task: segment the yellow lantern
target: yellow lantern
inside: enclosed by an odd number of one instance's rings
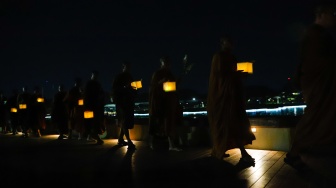
[[[94,115],[93,111],[84,111],[84,117],[85,119],[89,119],[94,117]]]
[[[37,97],[37,102],[41,103],[44,102],[44,98],[39,97],[38,99]]]
[[[176,91],[176,82],[167,82],[163,83],[163,90],[166,92]]]
[[[240,71],[245,72],[251,74],[253,73],[253,63],[251,62],[240,62],[238,63],[237,64],[237,70]]]
[[[84,105],[84,100],[83,99],[79,99],[78,102],[79,107],[80,106]]]
[[[15,113],[17,112],[17,108],[12,108],[11,107],[10,112]]]
[[[19,109],[26,109],[27,107],[27,105],[25,104],[19,104]]]
[[[131,86],[136,89],[138,89],[142,88],[142,84],[141,80],[139,81],[135,81],[131,83]]]

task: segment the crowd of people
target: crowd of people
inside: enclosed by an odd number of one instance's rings
[[[136,149],[130,137],[129,129],[134,129],[134,115],[135,101],[137,94],[137,88],[132,83],[134,80],[131,73],[131,63],[127,62],[122,62],[122,71],[113,79],[112,86],[109,96],[104,91],[99,81],[99,71],[92,71],[90,78],[84,85],[81,78],[75,78],[73,87],[66,91],[62,84],[58,85],[58,90],[53,96],[51,104],[48,105],[48,111],[39,87],[35,87],[32,94],[25,85],[20,92],[14,89],[12,95],[8,98],[1,93],[1,104],[0,108],[1,118],[0,126],[3,133],[10,133],[15,135],[22,131],[22,138],[32,137],[41,137],[41,133],[46,129],[46,115],[50,112],[51,121],[52,125],[56,128],[59,134],[58,139],[74,139],[76,134],[78,140],[95,140],[98,145],[105,143],[100,136],[106,130],[106,117],[104,113],[104,108],[107,98],[116,105],[116,123],[120,129],[120,133],[118,139],[118,145],[126,146],[130,149]],[[179,101],[178,95],[176,90],[169,92],[163,91],[163,84],[167,81],[176,81],[175,77],[170,69],[170,61],[168,55],[160,59],[161,65],[157,71],[153,73],[150,90],[151,95],[149,101],[150,122],[155,118],[159,124],[155,124],[155,127],[150,123],[150,134],[153,138],[157,135],[166,135],[169,140],[169,150],[180,151],[182,150],[174,145],[176,138],[176,124],[181,123],[182,111]]]
[[[336,131],[335,124],[336,118],[335,114],[336,110],[336,31],[336,3],[332,1],[328,1],[316,7],[315,14],[315,18],[313,22],[306,30],[303,36],[300,51],[300,61],[298,65],[295,78],[296,78],[297,87],[302,91],[303,98],[307,106],[302,117],[296,126],[296,130],[291,149],[287,154],[284,160],[287,164],[300,171],[308,168],[302,157],[309,155],[316,155],[316,152],[320,156],[335,158]]]
[[[317,148],[327,148],[326,153],[331,153],[335,151],[336,136],[335,121],[336,102],[335,98],[336,90],[336,44],[335,40],[336,8],[335,4],[324,4],[316,8],[316,15],[314,23],[307,29],[302,41],[301,58],[296,75],[298,86],[302,92],[307,107],[303,116],[297,126],[292,147],[283,161],[296,169],[301,170],[306,166],[300,156]],[[239,148],[241,152],[241,162],[251,166],[255,166],[255,161],[243,147],[257,138],[251,131],[250,123],[246,113],[246,106],[244,97],[243,80],[245,74],[237,70],[237,60],[233,52],[233,39],[224,35],[220,40],[221,49],[213,55],[210,72],[207,105],[207,113],[212,142],[211,156],[221,160],[229,156],[225,151],[235,148]],[[61,84],[54,96],[51,115],[53,123],[57,126],[59,133],[58,139],[72,139],[74,130],[79,133],[79,139],[94,138],[99,146],[105,142],[98,136],[105,131],[104,118],[104,100],[106,96],[98,79],[99,71],[93,71],[90,79],[82,89],[82,79],[76,79],[73,88],[66,92]],[[170,70],[171,60],[167,55],[160,59],[160,68],[154,72],[150,83],[149,98],[149,134],[151,138],[150,147],[154,149],[160,146],[162,138],[167,140],[167,148],[171,151],[182,151],[182,149],[176,146],[176,126],[182,123],[183,112],[179,102],[179,97],[176,91],[167,91],[163,89],[166,82],[175,82],[178,86],[179,80]],[[27,87],[23,87],[21,93],[14,89],[12,94],[8,99],[0,92],[0,124],[3,133],[11,132],[15,136],[20,128],[22,132],[22,137],[26,138],[32,135],[40,138],[42,130],[46,128],[45,116],[46,110],[40,90],[37,86],[30,94]],[[111,97],[116,105],[117,123],[120,128],[120,134],[118,138],[118,144],[122,146],[128,145],[128,149],[136,149],[130,137],[129,130],[134,128],[134,103],[137,93],[135,87],[130,84],[134,81],[130,71],[130,62],[123,62],[121,73],[116,76],[112,84]],[[89,112],[90,117],[84,117]],[[79,101],[83,101],[81,106]]]
[[[59,135],[58,139],[72,139],[73,135],[73,131],[77,131],[80,139],[89,139],[91,138],[97,141],[97,144],[102,144],[105,142],[98,136],[104,132],[104,116],[105,94],[98,80],[99,75],[98,71],[93,71],[90,79],[83,88],[81,78],[76,78],[74,86],[69,91],[65,91],[62,84],[58,85],[58,90],[54,95],[50,109],[51,121],[57,128]],[[46,124],[47,106],[41,93],[39,87],[35,87],[33,92],[29,92],[28,87],[24,86],[21,92],[15,89],[13,91],[10,97],[6,97],[1,93],[0,111],[1,117],[1,122],[0,126],[3,134],[10,133],[15,136],[18,132],[22,132],[22,137],[25,138],[32,136],[37,137],[41,137],[41,133],[46,129]],[[92,113],[92,117],[85,118],[86,111]]]
[[[225,156],[225,151],[237,147],[241,149],[243,162],[249,165],[254,165],[254,159],[244,150],[244,145],[251,144],[255,138],[250,129],[250,125],[245,110],[242,81],[236,66],[236,59],[224,58],[228,56],[234,57],[231,53],[232,41],[228,38],[221,38],[222,46],[220,52],[214,54],[209,82],[208,110],[210,127],[213,138],[213,146],[212,156],[221,159]],[[85,86],[80,78],[76,78],[73,87],[66,92],[63,85],[58,85],[58,90],[54,95],[51,106],[51,121],[57,128],[60,140],[74,138],[74,132],[78,132],[78,139],[94,139],[99,146],[105,142],[98,136],[105,131],[105,121],[104,108],[106,95],[98,79],[99,75],[98,71],[93,71]],[[164,56],[160,58],[160,67],[153,73],[149,88],[149,146],[154,150],[166,147],[169,151],[183,151],[178,145],[177,127],[183,123],[183,110],[179,100],[179,96],[177,91],[181,78],[174,75],[171,69],[171,60],[169,56]],[[32,94],[24,86],[21,93],[14,91],[7,104],[3,109],[9,113],[11,127],[7,127],[6,123],[2,124],[4,132],[11,131],[14,136],[19,128],[22,132],[22,137],[41,136],[41,130],[45,130],[46,124],[45,120],[46,110],[43,101],[38,101],[44,98],[36,86]],[[128,149],[137,149],[130,137],[129,130],[134,128],[134,107],[138,89],[132,84],[134,80],[131,73],[131,64],[123,61],[121,74],[116,75],[112,83],[112,89],[109,97],[116,106],[116,123],[120,129],[118,140],[118,146],[128,146]],[[175,89],[168,91],[163,88],[166,82],[175,83]],[[90,117],[86,117],[87,112],[91,113]],[[16,112],[9,110],[16,108]],[[230,106],[226,101],[231,101]],[[26,108],[20,108],[24,104]],[[217,82],[224,84],[220,86]],[[186,66],[190,70],[190,67]]]
[[[39,87],[35,87],[31,93],[29,92],[27,87],[23,87],[21,92],[18,92],[18,90],[13,90],[11,95],[8,99],[1,93],[1,125],[2,133],[12,132],[13,135],[17,135],[19,128],[22,132],[22,137],[28,137],[28,132],[31,132],[34,136],[39,137],[41,136],[41,130],[46,129],[46,122],[45,120],[46,110],[41,92]]]

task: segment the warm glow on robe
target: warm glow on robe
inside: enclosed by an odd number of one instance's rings
[[[237,70],[239,71],[246,72],[250,74],[254,73],[253,72],[253,63],[251,62],[241,62],[237,63]]]
[[[176,82],[167,82],[163,83],[163,90],[166,92],[176,91]]]

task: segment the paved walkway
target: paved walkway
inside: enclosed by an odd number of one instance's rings
[[[138,150],[127,150],[127,146],[123,147],[117,146],[117,139],[104,139],[105,143],[102,145],[97,145],[93,142],[74,140],[57,140],[57,135],[48,135],[37,138],[21,138],[20,135],[0,134],[0,151],[1,163],[0,170],[1,176],[0,187],[19,186],[28,186],[39,187],[52,186],[81,187],[104,186],[116,187],[122,185],[126,187],[204,187],[246,187],[246,182],[238,177],[233,165],[227,162],[214,159],[208,156],[210,149],[206,147],[186,148],[182,152],[170,151],[152,151],[148,146],[146,142],[134,141]]]

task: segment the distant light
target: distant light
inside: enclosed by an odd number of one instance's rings
[[[197,100],[195,99],[197,98],[192,98],[193,101]]]
[[[286,79],[291,80],[291,78],[289,77]]]
[[[251,130],[254,134],[256,132],[256,128],[254,127],[252,127]]]

